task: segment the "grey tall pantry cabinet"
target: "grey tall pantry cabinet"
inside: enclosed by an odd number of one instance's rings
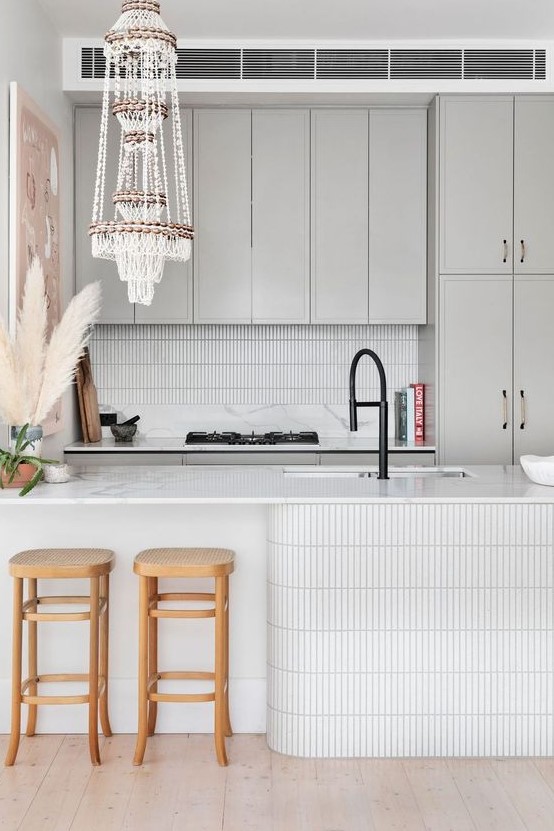
[[[439,430],[440,458],[443,463],[478,462],[512,464],[524,453],[551,454],[554,450],[554,339],[551,322],[554,299],[554,167],[551,148],[554,144],[554,98],[550,96],[440,97],[439,164]]]

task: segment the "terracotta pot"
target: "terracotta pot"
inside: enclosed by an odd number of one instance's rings
[[[22,488],[32,479],[36,472],[35,466],[30,464],[23,463],[19,465],[14,478],[14,480],[8,484],[9,476],[3,469],[0,469],[0,477],[4,488]]]

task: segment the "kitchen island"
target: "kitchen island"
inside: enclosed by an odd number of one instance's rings
[[[113,576],[111,627],[111,715],[116,733],[136,730],[137,585],[132,570],[132,557],[144,547],[183,545],[225,546],[236,550],[237,568],[231,582],[231,708],[236,732],[267,732],[271,748],[301,756],[554,755],[554,572],[553,563],[554,489],[531,484],[519,467],[465,467],[466,476],[413,475],[382,481],[363,475],[367,470],[260,467],[158,467],[80,468],[66,485],[42,485],[22,500],[13,492],[0,492],[0,518],[6,559],[20,549],[43,546],[98,546],[114,548],[118,562]],[[168,623],[161,659],[168,669],[183,664],[183,654],[198,669],[208,668],[210,631],[197,620],[184,627]],[[201,705],[160,707],[159,726],[165,732],[210,731],[211,707]],[[86,652],[79,632],[68,623],[64,648],[49,649],[47,625],[40,632],[50,672],[60,671],[60,661],[83,662]],[[84,709],[41,708],[38,730],[85,730]],[[8,702],[9,646],[5,638],[0,647],[0,700]],[[9,632],[10,603],[3,603],[1,625]],[[5,564],[0,578],[6,600],[11,590]],[[0,712],[0,733],[8,730],[8,706]]]

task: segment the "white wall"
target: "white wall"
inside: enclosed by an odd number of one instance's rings
[[[73,162],[72,109],[69,101],[62,92],[62,48],[61,39],[36,0],[2,0],[2,24],[0,28],[0,313],[6,321],[8,307],[9,237],[9,81],[18,81],[59,127],[62,135],[60,168],[63,204],[62,209],[61,248],[62,287],[65,306],[74,292],[73,241]],[[76,436],[74,397],[72,391],[64,399],[64,430],[45,441],[44,454],[49,457],[61,457],[61,448]],[[7,441],[6,427],[0,427],[0,447]]]

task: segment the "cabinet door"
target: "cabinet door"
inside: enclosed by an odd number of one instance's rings
[[[453,97],[440,98],[440,197],[441,205],[440,260],[442,273],[512,273],[513,169],[513,97]]]
[[[514,293],[514,463],[518,462],[521,454],[553,455],[554,451],[554,338],[551,312],[554,308],[554,276],[515,278]]]
[[[161,282],[155,286],[154,297],[150,306],[135,304],[135,323],[192,323],[192,255],[186,263],[166,261]],[[181,122],[184,147],[186,172],[190,199],[192,188],[192,110],[181,110]],[[171,150],[170,140],[172,125],[165,121],[164,130],[168,185],[170,206],[173,211],[177,203],[174,154]]]
[[[514,273],[538,274],[543,273],[554,273],[554,97],[525,96],[515,98],[514,178]]]
[[[368,321],[368,112],[364,110],[313,110],[312,115],[312,155],[311,159],[312,185],[311,201],[312,207],[312,252],[311,275],[312,309],[311,320],[315,323],[359,323]]]
[[[484,275],[472,277],[441,277],[440,426],[440,462],[448,464],[512,464],[512,447],[511,391],[512,385],[512,279],[508,277],[488,278]]]
[[[425,110],[375,110],[370,112],[369,129],[369,323],[396,323],[417,324],[426,323],[426,198],[427,154],[426,149],[427,111]]]
[[[90,282],[100,281],[102,285],[102,308],[99,323],[132,323],[134,319],[134,307],[128,300],[126,283],[120,280],[115,263],[109,260],[91,257],[91,243],[88,230],[91,219],[96,177],[101,111],[97,106],[91,108],[77,108],[75,112],[75,250],[76,286],[77,292]],[[108,130],[108,143],[106,169],[106,195],[110,194],[116,188],[120,130],[115,118],[110,116]],[[105,201],[105,211],[109,211],[107,218],[112,219],[114,214],[108,195]]]
[[[194,322],[247,323],[251,320],[251,110],[197,110],[194,114],[194,211],[196,234],[194,246]]]
[[[252,320],[258,323],[309,323],[309,135],[310,129],[309,110],[255,110],[252,114]]]

